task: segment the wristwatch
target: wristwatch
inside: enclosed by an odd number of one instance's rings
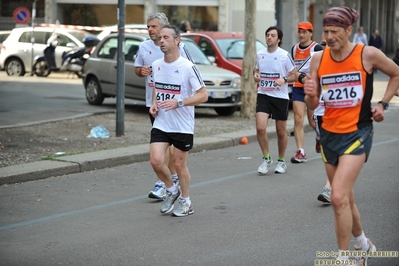
[[[283,77],[284,81],[284,83],[287,83],[288,82],[288,78],[287,77]]]
[[[381,104],[383,106],[384,110],[387,110],[389,106],[389,104],[383,101],[379,101],[378,104]]]
[[[178,104],[178,106],[179,108],[184,106],[184,103],[182,98],[181,98],[177,100]]]
[[[304,73],[302,72],[298,77],[298,83],[299,81],[302,85],[303,83],[303,78],[306,77],[306,73]]]

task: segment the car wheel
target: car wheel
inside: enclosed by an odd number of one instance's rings
[[[45,61],[37,61],[33,66],[33,70],[32,70],[34,74],[35,74],[39,77],[46,77],[52,72]]]
[[[97,78],[93,77],[89,77],[87,82],[86,83],[86,88],[85,86],[86,92],[86,98],[89,104],[94,105],[101,105],[103,102],[105,97],[102,92],[100,83],[98,82]]]
[[[17,58],[9,58],[6,63],[5,68],[7,75],[12,76],[23,76],[25,75],[25,71],[24,66],[21,60]]]
[[[236,106],[232,107],[216,107],[214,108],[217,114],[221,116],[230,116],[234,114],[236,112],[238,108],[239,107]]]

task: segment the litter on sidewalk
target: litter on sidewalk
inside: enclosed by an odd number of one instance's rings
[[[107,129],[102,125],[100,125],[91,129],[90,134],[87,136],[85,137],[90,139],[93,138],[109,138],[109,133]]]

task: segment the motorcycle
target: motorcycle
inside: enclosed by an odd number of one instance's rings
[[[87,59],[89,58],[92,48],[97,45],[100,40],[94,36],[86,36],[82,41],[85,46],[77,49],[73,49],[69,51],[63,52],[62,56],[62,60],[61,67],[56,67],[55,56],[55,50],[58,45],[58,41],[57,38],[53,39],[48,42],[48,46],[44,49],[43,54],[35,57],[32,72],[40,77],[47,77],[52,71],[57,72],[71,72],[76,74],[80,78],[82,77],[82,73],[83,67]]]

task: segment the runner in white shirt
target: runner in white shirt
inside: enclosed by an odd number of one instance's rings
[[[291,82],[295,80],[295,75],[291,75],[296,71],[295,66],[290,54],[286,51],[279,47],[282,41],[283,33],[278,27],[272,26],[267,29],[265,34],[266,38],[267,48],[262,50],[257,53],[256,67],[254,73],[254,80],[258,83],[256,111],[256,119],[257,139],[263,154],[263,161],[257,171],[261,174],[266,174],[268,171],[268,167],[272,164],[272,160],[269,151],[268,139],[266,130],[269,117],[276,120],[276,129],[278,140],[278,158],[277,165],[275,169],[275,173],[285,173],[286,169],[285,158],[284,158],[287,146],[286,122],[288,118],[289,97],[287,81]]]
[[[322,122],[322,117],[324,114],[324,100],[321,94],[319,101],[319,105],[314,109],[313,118],[315,120],[315,124],[316,138],[319,147],[316,146],[316,152],[320,153],[320,130]],[[298,67],[297,80],[302,84],[306,79],[306,73],[310,73],[310,67],[311,59],[316,52],[313,52],[304,62],[301,66]],[[318,195],[317,199],[322,202],[327,204],[331,204],[331,185],[327,177],[326,179],[326,183],[322,190],[322,192]],[[321,41],[320,45],[325,48],[327,44],[323,34],[322,33]],[[317,52],[322,52],[321,50]]]
[[[138,52],[137,53],[135,61],[135,74],[141,77],[146,76],[146,105],[149,109],[152,103],[153,77],[152,78],[151,65],[155,60],[163,58],[164,54],[160,49],[159,38],[159,34],[162,26],[169,24],[168,19],[164,13],[155,13],[148,16],[147,21],[147,26],[150,38],[151,39],[140,43]],[[161,200],[166,198],[166,193],[165,184],[159,178],[156,182],[153,190],[149,192],[148,197]],[[173,179],[175,183],[178,183],[178,178],[173,163],[167,158],[173,156],[173,148],[171,147],[167,156],[166,161],[171,173]],[[179,43],[179,53],[184,57],[192,61],[191,57],[184,44],[185,43]],[[154,122],[154,118],[150,113],[149,115],[152,125]]]
[[[165,183],[167,194],[166,200],[161,206],[161,213],[171,213],[175,216],[186,216],[194,213],[189,193],[190,179],[191,179],[189,171],[187,167],[187,158],[189,150],[192,148],[194,135],[194,106],[207,101],[208,99],[208,94],[200,73],[194,64],[180,55],[178,50],[178,46],[181,40],[179,30],[176,26],[164,25],[160,33],[160,48],[164,54],[164,58],[153,62],[152,66],[154,81],[153,102],[149,113],[155,117],[155,119],[151,133],[150,150],[150,161],[153,168],[158,177]],[[172,161],[174,162],[178,176],[181,189],[172,181],[169,171],[165,164],[165,155],[170,144],[175,147]],[[179,206],[173,211],[174,203],[179,197]]]

